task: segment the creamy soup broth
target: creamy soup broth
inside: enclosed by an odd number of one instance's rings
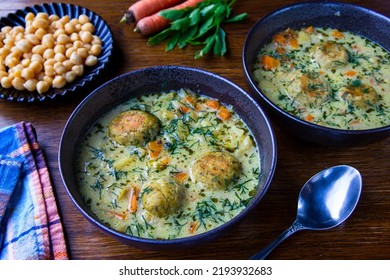
[[[259,51],[258,60],[255,66],[254,75],[260,89],[274,103],[286,111],[304,120],[324,126],[340,129],[369,129],[390,125],[390,54],[378,45],[367,39],[351,33],[328,28],[315,28],[311,26],[300,30],[288,29],[274,35],[271,41]]]
[[[157,239],[168,239],[184,237],[201,233],[214,228],[230,220],[241,212],[247,205],[256,191],[261,172],[259,152],[249,129],[230,106],[225,106],[217,100],[182,89],[183,90],[155,94],[131,99],[113,109],[101,118],[88,133],[79,150],[77,175],[81,194],[93,213],[104,223],[116,230],[135,236]],[[134,112],[148,117],[148,125],[157,120],[161,126],[152,123],[153,131],[130,139],[125,137],[118,137],[122,128],[116,122],[119,116],[124,116],[123,112]]]

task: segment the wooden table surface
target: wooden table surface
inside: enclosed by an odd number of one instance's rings
[[[269,259],[390,259],[390,185],[389,178],[390,138],[365,146],[349,148],[320,147],[300,141],[274,126],[278,149],[278,159],[277,168],[270,188],[259,206],[247,216],[245,220],[232,230],[213,242],[190,250],[162,251],[147,251],[124,245],[103,234],[80,214],[67,194],[59,174],[57,158],[61,133],[68,118],[80,101],[90,92],[104,82],[120,74],[148,66],[161,65],[182,65],[200,68],[222,75],[247,90],[241,60],[241,53],[246,34],[254,23],[262,17],[276,9],[298,1],[276,0],[237,0],[233,8],[234,13],[249,12],[249,17],[245,22],[225,26],[229,51],[226,57],[209,57],[198,60],[193,59],[195,48],[177,49],[169,53],[165,53],[165,45],[151,47],[146,44],[146,39],[133,31],[133,26],[118,23],[122,14],[135,0],[88,0],[66,1],[51,1],[54,2],[65,2],[83,6],[99,14],[110,26],[116,44],[112,61],[107,70],[97,79],[87,87],[68,97],[56,99],[52,101],[29,104],[0,100],[0,127],[8,126],[20,121],[30,121],[36,128],[39,141],[45,152],[67,239],[69,252],[71,259],[246,259],[269,243],[291,224],[296,214],[297,198],[302,185],[313,175],[324,168],[341,164],[348,164],[354,166],[361,172],[363,179],[363,189],[358,206],[349,219],[339,227],[325,231],[301,231],[290,237],[269,255]],[[44,2],[37,0],[0,0],[0,18],[18,9]],[[390,17],[390,4],[388,0],[351,0],[347,1],[375,10]]]

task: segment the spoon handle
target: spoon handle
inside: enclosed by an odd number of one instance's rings
[[[296,219],[291,226],[283,232],[267,246],[262,250],[254,255],[249,259],[254,260],[262,260],[266,258],[269,254],[275,248],[292,234],[300,230],[304,229],[304,228]]]

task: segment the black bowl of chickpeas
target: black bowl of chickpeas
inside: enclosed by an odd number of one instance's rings
[[[27,102],[48,100],[72,92],[89,82],[103,70],[109,61],[112,52],[113,42],[111,32],[104,20],[88,9],[70,4],[62,4],[52,3],[28,7],[10,14],[6,17],[0,19],[0,97],[12,101]]]

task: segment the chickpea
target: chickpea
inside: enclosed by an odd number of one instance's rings
[[[69,60],[67,60],[63,62],[63,64],[67,71],[71,70],[71,69],[74,65],[74,63],[73,63]]]
[[[61,21],[57,20],[58,21],[53,21],[50,26],[56,30],[59,29],[63,29],[64,27],[63,23]]]
[[[98,44],[102,45],[102,41],[101,40],[98,36],[94,35],[93,34],[93,39],[91,43],[94,44]]]
[[[54,64],[53,67],[55,72],[60,75],[65,73],[67,69],[66,68],[63,64],[64,63],[58,62]]]
[[[45,75],[50,76],[55,76],[56,74],[56,72],[53,66],[49,65],[44,68],[45,70]]]
[[[8,55],[14,56],[12,57],[18,58],[18,59],[22,57],[23,53],[23,51],[22,51],[16,46],[15,46],[11,48],[11,53]]]
[[[25,37],[32,45],[36,45],[40,44],[40,41],[38,37],[34,34],[27,34],[26,36],[25,34]],[[34,31],[33,33],[35,33]]]
[[[78,76],[82,76],[84,72],[84,66],[82,65],[75,65],[73,66],[71,71],[75,73]]]
[[[19,60],[11,55],[9,55],[5,58],[4,62],[5,66],[8,66],[6,67],[11,68],[17,65],[18,63],[19,65]]]
[[[31,59],[32,55],[32,53],[24,53],[22,57],[24,59]]]
[[[62,28],[58,29],[54,32],[53,36],[55,40],[56,39],[57,40],[60,35],[66,35],[65,32],[66,31]]]
[[[0,81],[2,87],[5,88],[11,88],[12,86],[12,78],[8,76],[9,77],[2,77]]]
[[[99,44],[93,44],[90,50],[90,54],[94,55],[95,56],[99,56],[102,50],[102,46]]]
[[[60,53],[65,54],[66,49],[64,45],[57,45],[54,47],[54,51],[56,54]]]
[[[36,32],[37,30],[38,29],[31,25],[27,26],[26,27],[25,33],[30,35],[34,35]]]
[[[73,34],[75,31],[75,26],[69,22],[65,24],[64,28],[65,32],[69,35]]]
[[[27,58],[23,58],[25,59],[22,59],[21,63],[23,66],[24,67],[28,67],[31,62],[31,60]]]
[[[66,83],[66,79],[62,76],[58,75],[53,79],[52,87],[53,85],[53,88],[60,88],[64,87]]]
[[[79,23],[84,24],[90,22],[90,20],[88,16],[84,14],[83,14],[79,16],[78,19]]]
[[[70,25],[71,23],[74,27],[75,25],[80,23],[78,19],[77,18],[73,18],[69,21]]]
[[[71,54],[76,51],[76,48],[72,46],[73,47],[68,48],[65,53],[65,56],[68,58],[70,58]]]
[[[82,42],[87,43],[91,43],[93,38],[91,32],[89,31],[83,31],[81,32],[80,33],[80,37]]]
[[[47,59],[44,63],[45,68],[46,67],[49,66],[53,66],[57,61],[53,58],[49,58],[51,59]]]
[[[21,78],[21,70],[15,66],[15,67],[12,68],[12,72],[15,78],[16,77]]]
[[[45,29],[41,28],[40,28],[36,30],[35,34],[39,40],[42,40],[43,36],[47,33]]]
[[[69,59],[73,64],[77,65],[82,64],[83,60],[81,56],[76,52],[73,52],[70,57]]]
[[[80,37],[78,33],[73,33],[71,34],[70,35],[70,40],[73,42],[80,41]]]
[[[0,80],[4,77],[8,77],[8,73],[7,72],[2,70],[1,72],[0,70]]]
[[[88,58],[86,57],[89,55],[89,51],[85,48],[80,48],[76,50],[78,51],[77,52],[82,59]]]
[[[45,34],[42,38],[42,45],[46,47],[47,48],[54,48],[55,44],[55,42],[53,34]]]
[[[82,41],[78,40],[76,40],[75,42],[74,40],[73,47],[75,47],[77,49],[83,48],[84,47],[84,43]]]
[[[66,82],[70,83],[74,81],[77,77],[77,76],[73,71],[69,71],[64,74],[64,79],[65,77]]]
[[[36,74],[40,73],[41,72],[43,68],[42,64],[38,61],[32,61],[29,66],[30,69]]]
[[[53,81],[53,77],[55,76],[51,76],[45,75],[44,77],[43,75],[42,81],[45,81],[49,83],[49,85],[51,85]]]
[[[53,14],[48,17],[48,18],[50,22],[54,22],[59,20],[59,16],[54,14]]]
[[[65,55],[61,53],[56,53],[54,57],[54,59],[58,62],[62,62],[66,60],[67,59]]]
[[[39,81],[36,86],[36,90],[37,90],[39,94],[41,94],[49,90],[50,84],[46,81]]]
[[[80,32],[81,30],[82,25],[79,23],[75,25],[75,32]]]
[[[38,80],[34,79],[30,79],[26,81],[23,85],[25,89],[31,92],[32,92],[36,90],[36,85],[37,87]]]
[[[0,49],[0,57],[4,58],[8,56],[11,51],[7,47],[3,47],[1,48]]]
[[[32,48],[32,53],[35,54],[43,55],[43,54],[46,49],[46,47],[42,45],[37,45]]]
[[[26,14],[25,19],[27,21],[32,21],[35,17],[36,16],[32,13],[30,12]]]
[[[16,89],[21,91],[25,89],[25,88],[23,84],[25,83],[25,80],[20,77],[15,77],[12,81],[12,86]]]
[[[37,17],[33,20],[32,25],[32,26],[38,29],[42,28],[43,29],[47,29],[49,27],[49,23],[48,19],[41,18],[37,18]]]
[[[29,52],[31,50],[32,46],[32,45],[29,40],[25,39],[21,39],[23,40],[17,41],[15,46],[22,52]]]
[[[9,33],[12,38],[15,38],[18,34],[22,33],[23,35],[24,31],[24,27],[20,26],[17,26],[13,28]]]
[[[44,63],[44,61],[43,57],[39,54],[33,54],[30,60],[32,61],[30,62],[36,61],[42,64]]]
[[[70,17],[67,15],[66,15],[59,19],[60,21],[61,22],[64,24],[68,23],[69,21],[70,23]]]
[[[91,33],[95,32],[95,28],[93,24],[89,22],[87,23],[86,23],[81,26],[81,30],[83,31],[87,31]]]
[[[42,19],[49,20],[49,16],[48,14],[43,12],[39,12],[35,17],[37,19]]]
[[[34,70],[30,68],[26,67],[28,68],[24,68],[21,72],[21,77],[22,77],[27,80],[32,79],[34,78],[35,74]]]
[[[11,29],[12,31],[12,27],[8,26],[3,27],[1,28],[1,32],[4,34],[6,34],[10,32]]]
[[[54,50],[50,48],[49,48],[45,50],[43,54],[43,58],[46,60],[52,58],[54,58],[55,54]]]
[[[19,33],[15,36],[15,40],[14,38],[15,42],[22,40],[23,38],[24,40],[24,34],[23,33]]]
[[[6,48],[11,49],[14,45],[15,47],[15,43],[13,39],[11,38],[7,38],[3,40],[4,46],[4,47],[8,47]]]
[[[57,40],[57,44],[65,45],[70,42],[71,42],[69,36],[65,34],[59,34],[59,37],[58,35],[56,42]]]

